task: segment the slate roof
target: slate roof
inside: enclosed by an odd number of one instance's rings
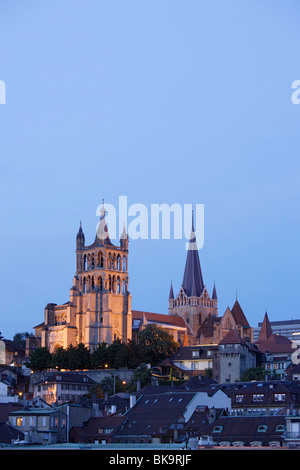
[[[198,251],[196,243],[196,236],[194,233],[194,224],[192,224],[192,231],[188,249],[183,280],[182,283],[182,287],[188,297],[193,296],[200,297],[202,293],[204,288],[204,284],[202,274],[199,257]],[[197,248],[192,250],[192,247]]]
[[[99,440],[104,439],[110,442],[112,438],[115,434],[126,418],[122,416],[106,416],[104,417],[93,417],[89,418],[87,422],[81,427],[77,426],[73,426],[70,431],[70,439],[74,442],[94,442],[95,440]]]
[[[263,446],[269,446],[269,443],[273,441],[281,441],[281,437],[285,430],[285,416],[225,416],[227,417],[222,417],[205,427],[202,427],[193,435],[198,437],[203,436],[212,436],[214,442],[219,443],[226,441],[232,443],[236,441],[242,441],[245,446],[250,446],[252,442],[256,441],[261,442]]]
[[[5,443],[10,444],[13,439],[25,440],[24,439],[24,433],[5,423],[0,423],[0,443]]]
[[[164,435],[165,436],[174,436],[174,425],[182,419],[186,408],[197,392],[193,392],[180,390],[170,390],[170,387],[150,386],[143,388],[138,395],[138,399],[134,407],[129,410],[125,415],[126,419],[116,433],[116,437],[135,436],[152,437]],[[182,422],[182,430],[184,426],[184,422]]]

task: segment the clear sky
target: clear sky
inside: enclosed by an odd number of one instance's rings
[[[117,206],[119,195],[126,195],[129,203],[205,204],[204,247],[199,251],[204,282],[211,294],[215,280],[219,302],[219,315],[234,304],[236,295],[251,326],[257,326],[267,309],[270,321],[300,318],[299,298],[300,106],[292,103],[292,81],[300,79],[299,45],[300,41],[300,6],[297,0],[37,0],[0,0],[0,79],[6,84],[6,104],[0,104],[0,200],[1,204],[0,331],[10,340],[16,332],[29,331],[44,320],[44,308],[49,301],[59,304],[68,301],[75,268],[75,240],[81,219],[87,244],[93,242],[97,223],[96,210],[102,199]],[[133,309],[167,313],[169,288],[172,279],[175,295],[180,290],[186,257],[185,240],[131,240],[130,244],[129,269]]]

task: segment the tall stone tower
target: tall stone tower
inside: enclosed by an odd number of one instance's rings
[[[218,316],[218,303],[215,285],[214,286],[212,297],[210,297],[204,284],[194,230],[194,226],[192,223],[192,230],[188,249],[183,279],[178,295],[174,297],[173,287],[171,283],[169,298],[169,315],[177,315],[183,318],[189,330],[189,344],[199,344],[199,330],[204,321],[208,318]]]
[[[85,238],[81,223],[76,239],[76,273],[73,279],[73,285],[70,291],[70,301],[62,305],[48,304],[45,309],[45,319],[44,323],[35,327],[36,335],[41,337],[41,346],[47,347],[51,352],[60,346],[66,348],[71,344],[75,346],[82,343],[92,351],[102,342],[109,344],[118,338],[125,342],[131,338],[132,332],[131,297],[128,287],[128,237],[124,228],[120,241],[120,246],[115,246],[110,240],[105,217],[105,209],[102,207],[100,220],[94,242],[90,245],[85,246]]]

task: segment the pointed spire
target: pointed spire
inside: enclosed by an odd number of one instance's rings
[[[184,337],[183,343],[183,347],[185,347],[189,346],[189,342],[187,332],[185,332]]]
[[[214,283],[213,291],[212,295],[212,299],[217,300],[217,294],[215,285],[215,281]]]
[[[174,299],[174,293],[173,291],[172,280],[171,283],[169,295],[169,300]]]
[[[188,250],[187,255],[182,287],[189,298],[192,294],[193,289],[193,295],[200,296],[204,288],[204,284],[202,274],[199,257],[197,246],[196,237],[194,230],[194,222],[192,217],[192,227]]]
[[[82,223],[80,220],[80,225],[76,238],[76,248],[79,249],[84,248],[85,242],[85,237],[82,228]]]
[[[104,207],[104,199],[102,199],[102,203],[101,214],[99,222],[97,226],[96,235],[95,239],[94,244],[112,244],[110,240],[106,221],[105,219],[106,211]]]
[[[266,311],[264,318],[262,326],[260,332],[257,342],[258,343],[259,343],[268,339],[273,334],[272,330],[271,325],[268,318],[267,312]]]

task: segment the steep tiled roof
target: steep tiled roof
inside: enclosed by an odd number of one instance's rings
[[[244,327],[249,328],[250,326],[240,305],[238,301],[236,300],[231,310],[232,313],[237,325],[240,325]]]

